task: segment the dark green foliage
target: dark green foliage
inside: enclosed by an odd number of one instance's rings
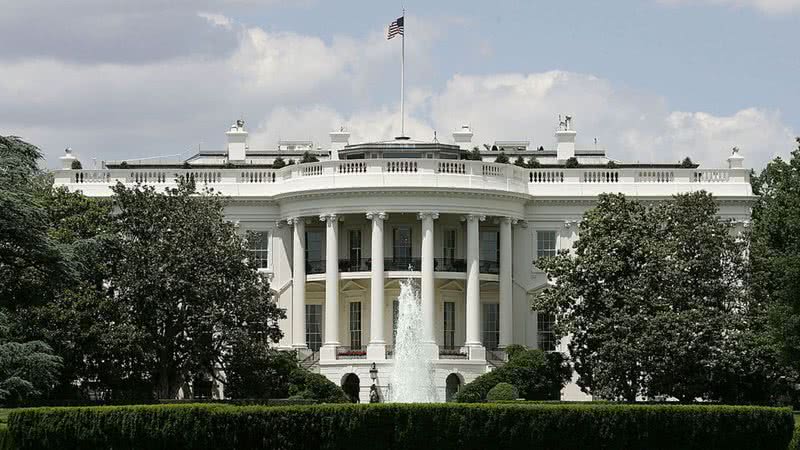
[[[282,168],[286,166],[286,162],[285,161],[282,157],[279,156],[274,159],[272,166],[274,169],[278,169]]]
[[[482,159],[479,147],[475,146],[472,150],[464,155],[464,159],[469,160],[477,161],[481,161]]]
[[[708,193],[699,192],[674,196],[673,200],[647,206],[618,194],[601,194],[595,208],[586,213],[580,227],[580,237],[574,246],[575,257],[563,250],[557,257],[540,259],[537,263],[555,283],[534,301],[534,309],[555,312],[558,332],[572,335],[569,350],[582,388],[597,398],[633,400],[638,396],[672,396],[684,401],[721,397],[718,391],[744,372],[737,367],[740,331],[748,324],[748,302],[741,284],[746,269],[743,244],[731,233],[731,225],[718,220],[716,203]]]
[[[682,160],[681,164],[680,164],[682,168],[694,168],[695,166],[690,157],[687,156],[687,157]]]
[[[0,450],[15,450],[16,448],[13,442],[11,434],[8,429],[6,425],[0,422]]]
[[[79,170],[82,169],[82,165],[79,160],[73,160],[71,164],[71,169],[75,170]]]
[[[308,399],[315,400],[322,403],[348,403],[349,399],[343,390],[324,376],[320,374],[310,372],[303,369],[297,369],[292,373],[291,382],[289,389],[290,398]]]
[[[607,166],[610,170],[611,169],[617,168],[617,164],[615,161],[611,160],[609,162],[608,160]]]
[[[800,450],[800,423],[795,425],[795,426],[790,443],[787,450]]]
[[[565,165],[566,168],[577,168],[579,167],[579,163],[576,157],[570,157],[570,158],[566,160]]]
[[[502,382],[491,388],[487,394],[487,402],[507,401],[516,400],[518,397],[518,392],[516,388],[512,385],[508,383]]]
[[[128,168],[129,164],[128,165],[127,161],[122,161],[119,165],[120,168]]]
[[[581,449],[652,450],[785,450],[792,436],[793,420],[790,409],[714,406],[519,404],[510,403],[465,405],[448,403],[415,405],[405,404],[293,406],[283,407],[209,405],[160,405],[156,406],[31,409],[11,412],[9,426],[19,450],[63,450],[100,448],[165,450],[242,448],[253,449],[428,449],[447,450],[520,449],[577,450]]]
[[[508,352],[509,360],[504,366],[482,375],[464,386],[457,395],[456,402],[469,403],[482,401],[487,398],[488,392],[499,383],[503,382],[511,384],[517,388],[519,396],[528,400],[557,400],[561,389],[570,378],[571,370],[566,358],[563,354],[556,352],[546,353],[537,349],[528,350],[521,346],[510,346]]]
[[[295,164],[295,160],[293,159],[289,159],[286,165],[293,165]]]
[[[302,156],[300,162],[301,163],[309,163],[318,162],[319,160],[316,156],[311,154],[309,151],[305,151]]]
[[[499,163],[508,164],[510,161],[508,157],[504,152],[500,152],[496,158],[494,163]]]
[[[537,168],[541,167],[541,164],[536,157],[532,156],[528,161],[527,163],[527,167],[530,168]]]
[[[526,162],[525,164],[524,158],[520,155],[515,159],[514,164],[515,165],[521,167],[527,167]]]

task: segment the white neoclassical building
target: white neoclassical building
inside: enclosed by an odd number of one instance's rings
[[[418,282],[423,312],[426,347],[434,361],[435,381],[442,400],[450,396],[459,386],[503,363],[503,347],[513,343],[549,350],[566,350],[566,342],[553,340],[551,317],[531,310],[529,299],[547,285],[546,275],[536,267],[536,259],[573,246],[583,213],[595,204],[598,193],[619,192],[635,198],[657,201],[681,192],[705,190],[715,194],[722,219],[747,227],[752,193],[741,156],[734,151],[724,168],[683,168],[676,164],[631,164],[610,160],[603,149],[577,149],[569,118],[555,131],[555,148],[533,147],[529,142],[498,141],[481,149],[482,161],[464,160],[466,153],[475,146],[469,126],[452,133],[452,143],[423,142],[402,138],[383,142],[350,144],[348,131],[333,131],[326,149],[305,141],[283,141],[273,150],[250,149],[242,120],[227,131],[227,149],[201,152],[185,160],[148,159],[104,162],[98,170],[71,169],[76,158],[69,150],[62,159],[63,169],[55,171],[55,183],[92,196],[108,196],[116,182],[172,186],[176,176],[187,176],[231,198],[225,214],[249,233],[253,258],[269,278],[278,303],[287,311],[281,347],[298,350],[307,369],[318,371],[364,401],[368,400],[371,365],[375,363],[378,386],[386,393],[392,368],[399,281],[410,278]],[[493,162],[501,151],[511,159],[535,157],[540,166],[532,169]],[[320,161],[273,168],[275,158],[299,160],[306,151]],[[561,393],[566,401],[586,398],[573,383]],[[565,162],[574,157],[580,163],[578,168],[565,168]]]

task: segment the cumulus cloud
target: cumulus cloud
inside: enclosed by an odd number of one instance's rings
[[[740,8],[743,7],[753,8],[769,15],[776,15],[796,12],[800,11],[800,0],[699,0],[702,3]],[[663,3],[672,4],[697,4],[698,0],[658,0]]]
[[[99,52],[86,57],[45,46],[22,46],[27,56],[0,58],[0,134],[17,134],[43,147],[52,167],[64,147],[71,146],[85,159],[121,159],[180,153],[195,149],[201,141],[204,148],[222,148],[225,130],[232,120],[244,116],[251,131],[251,147],[273,148],[279,139],[309,139],[326,147],[329,131],[343,126],[352,131],[351,142],[391,139],[399,133],[399,109],[397,103],[397,46],[386,42],[383,28],[361,36],[336,36],[327,40],[313,35],[247,26],[217,12],[249,0],[207,0],[192,5],[180,0],[160,9],[155,0],[148,0],[134,12],[115,2],[101,14],[124,17],[121,29],[129,28],[129,16],[173,13],[183,21],[167,32],[159,28],[144,48],[175,34],[187,32],[195,44],[137,57],[122,53],[112,57]],[[742,148],[748,164],[759,166],[776,153],[785,154],[792,145],[792,131],[784,124],[779,111],[751,107],[725,115],[672,110],[667,100],[653,93],[638,92],[591,75],[561,71],[453,76],[442,86],[426,86],[423,82],[411,83],[407,95],[406,134],[416,139],[432,139],[435,130],[440,141],[450,141],[450,132],[466,122],[474,127],[476,144],[515,139],[531,140],[533,145],[551,147],[558,113],[574,115],[579,147],[591,147],[595,136],[612,158],[625,161],[674,162],[688,155],[707,166],[720,166],[734,144]],[[423,80],[434,63],[430,49],[442,31],[435,23],[419,20],[406,52],[415,62],[410,80]],[[199,53],[195,47],[217,32],[225,44]],[[113,30],[104,36],[114,41],[132,30]],[[82,0],[76,3],[86,8],[100,0]],[[74,41],[72,52],[80,51],[82,41]]]

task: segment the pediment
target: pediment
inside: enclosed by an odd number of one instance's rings
[[[364,292],[367,290],[365,286],[357,282],[352,280],[348,280],[341,289],[342,292]]]

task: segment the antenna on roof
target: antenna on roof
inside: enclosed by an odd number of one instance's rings
[[[435,129],[433,135],[434,133],[433,140],[434,142],[438,142],[437,136],[437,132]]]

